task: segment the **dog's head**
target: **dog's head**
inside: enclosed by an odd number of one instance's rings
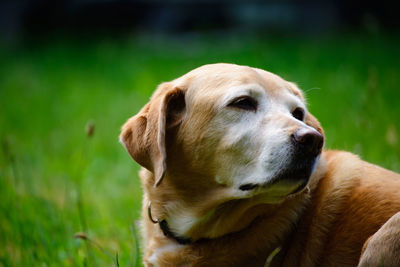
[[[303,189],[306,185],[314,169],[323,145],[323,131],[319,123],[307,110],[303,95],[296,85],[264,70],[229,64],[214,64],[200,67],[173,81],[161,84],[155,92],[151,99],[137,115],[129,119],[123,127],[120,139],[134,160],[154,174],[151,182],[156,188],[166,183],[183,194],[186,189],[191,194],[198,192],[204,195],[217,188],[224,188],[225,196],[235,199],[263,195],[266,203],[279,202],[287,196]]]

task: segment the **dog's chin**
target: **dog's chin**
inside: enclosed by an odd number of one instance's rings
[[[285,199],[286,197],[295,195],[299,193],[305,189],[315,168],[318,158],[309,159],[294,160],[281,169],[274,175],[272,179],[268,179],[268,181],[264,183],[249,183],[241,185],[239,189],[243,191],[253,191],[254,194],[262,194],[272,199],[281,200]]]
[[[304,159],[300,161],[292,161],[286,168],[282,168],[274,177],[271,182],[271,185],[282,183],[290,185],[295,185],[295,188],[289,192],[289,195],[295,194],[301,191],[306,187],[315,168],[316,163],[318,158],[314,158],[312,159]]]

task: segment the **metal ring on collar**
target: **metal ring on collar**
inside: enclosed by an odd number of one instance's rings
[[[159,223],[159,222],[158,220],[154,220],[151,213],[151,201],[149,201],[148,208],[148,216],[152,223],[153,222],[155,224]]]

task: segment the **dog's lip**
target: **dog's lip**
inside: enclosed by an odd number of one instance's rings
[[[240,190],[245,191],[249,191],[254,189],[260,186],[258,185],[260,184],[249,183],[248,183],[241,185],[239,188]]]
[[[253,192],[257,190],[261,190],[260,193],[264,190],[262,189],[267,189],[278,183],[283,180],[278,180],[274,181],[261,184],[251,183],[247,183],[243,184],[238,188],[242,191],[247,192]],[[307,185],[309,181],[309,179],[304,179],[306,180],[301,181],[301,183],[296,186],[293,190],[288,193],[282,195],[281,197],[287,197],[295,195],[301,192]],[[292,180],[295,185],[296,182]]]
[[[246,183],[242,184],[239,186],[239,190],[244,191],[252,191],[258,189],[266,189],[274,185],[284,181],[288,182],[292,182],[294,184],[299,183],[299,185],[291,192],[288,195],[296,194],[297,193],[304,189],[308,183],[311,176],[311,172],[310,175],[297,180],[284,177],[280,175],[269,181],[264,183]]]
[[[299,185],[291,192],[287,195],[292,195],[297,193],[304,189],[308,183],[312,175],[315,165],[318,160],[319,155],[309,159],[305,162],[301,163],[301,165],[296,167],[289,167],[285,169],[281,169],[278,173],[275,174],[273,179],[263,183],[250,183],[252,182],[242,184],[239,186],[239,190],[244,191],[252,191],[258,189],[265,189],[270,187],[282,181],[291,182],[294,186],[297,182]],[[297,179],[293,179],[293,177],[297,177]]]

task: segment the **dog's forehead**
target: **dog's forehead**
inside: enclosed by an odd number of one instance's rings
[[[287,81],[275,74],[261,69],[255,68],[252,69],[257,72],[264,78],[265,84],[264,89],[269,90],[273,93],[278,94],[282,92],[283,91],[287,91],[292,94],[298,97],[303,101],[304,101],[303,95],[301,91],[297,86],[295,83]]]
[[[223,63],[205,65],[196,69],[195,69],[174,81],[176,85],[187,88],[187,92],[189,99],[195,97],[216,97],[220,96],[230,89],[230,88],[248,84],[258,84],[266,91],[268,95],[278,95],[284,92],[288,92],[301,98],[302,98],[300,90],[293,84],[286,81],[277,75],[264,70],[250,67]]]

